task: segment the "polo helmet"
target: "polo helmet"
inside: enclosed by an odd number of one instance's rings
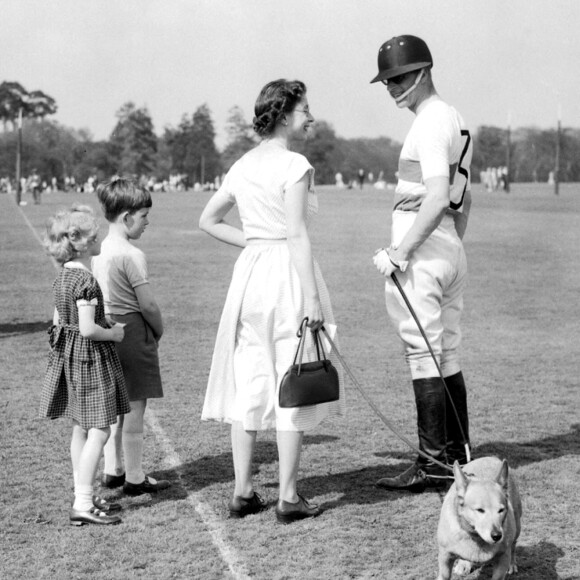
[[[433,66],[433,60],[427,44],[421,39],[415,36],[409,35],[403,35],[394,37],[386,42],[380,47],[378,55],[378,65],[379,73],[370,81],[373,83],[395,77],[416,70]]]

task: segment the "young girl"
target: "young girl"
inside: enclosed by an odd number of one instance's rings
[[[48,251],[63,267],[53,285],[55,308],[53,323],[50,333],[50,351],[47,370],[44,380],[39,415],[48,418],[69,417],[73,422],[71,452],[74,480],[74,501],[70,514],[70,525],[121,523],[121,518],[108,512],[122,509],[119,504],[109,503],[93,494],[93,485],[103,448],[110,434],[110,425],[116,423],[117,415],[128,413],[130,408],[121,367],[113,342],[122,342],[124,335],[123,325],[110,326],[105,319],[103,299],[100,287],[90,271],[91,258],[99,254],[98,224],[88,206],[74,206],[71,210],[62,211],[49,221],[45,244]]]

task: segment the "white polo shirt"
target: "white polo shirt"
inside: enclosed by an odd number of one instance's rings
[[[448,177],[450,181],[450,210],[460,212],[463,208],[463,200],[465,193],[471,189],[470,172],[469,170],[473,151],[471,137],[460,114],[451,106],[439,99],[428,104],[416,117],[406,138],[400,155],[398,181],[394,198],[394,210],[409,211],[418,211],[427,192],[424,180],[434,177]]]

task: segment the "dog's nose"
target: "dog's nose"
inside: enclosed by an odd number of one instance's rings
[[[500,541],[502,538],[502,533],[500,532],[496,533],[491,535],[492,540],[496,543]]]

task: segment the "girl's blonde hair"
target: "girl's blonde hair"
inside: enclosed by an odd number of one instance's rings
[[[86,251],[90,239],[96,236],[100,227],[91,207],[83,205],[74,205],[68,210],[60,210],[54,217],[50,218],[47,224],[44,245],[48,252],[58,263],[63,264],[77,257]]]

